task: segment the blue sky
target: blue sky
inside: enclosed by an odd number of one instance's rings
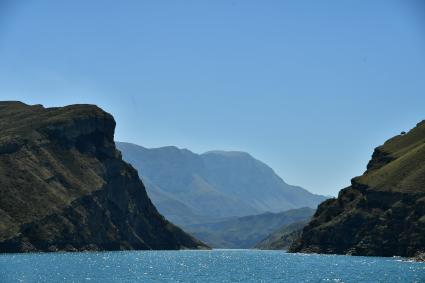
[[[88,103],[97,104],[115,116],[117,123],[116,139],[151,147],[171,145],[187,148],[199,153],[215,149],[246,151],[270,165],[288,183],[302,186],[316,193],[336,195],[339,190],[348,185],[351,178],[363,172],[374,148],[396,134],[411,128],[425,117],[425,6],[421,0],[369,0],[219,1],[85,1],[81,0],[63,1],[50,0],[28,1],[0,0],[0,100],[20,100],[31,104],[40,103],[46,106],[56,106],[74,103]]]

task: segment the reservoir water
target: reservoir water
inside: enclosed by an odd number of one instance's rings
[[[405,261],[395,258],[357,257],[330,255],[317,255],[291,254],[280,251],[234,250],[214,250],[210,251],[134,251],[112,252],[55,253],[13,254],[0,254],[0,282],[133,282],[198,282],[202,283],[211,282],[262,282],[425,282],[425,264]]]

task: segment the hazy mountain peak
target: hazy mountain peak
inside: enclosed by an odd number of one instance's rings
[[[201,155],[217,155],[225,157],[240,157],[249,158],[253,158],[249,153],[241,151],[234,151],[216,150],[212,150],[204,153]]]
[[[315,208],[325,197],[313,194],[299,187],[286,184],[270,167],[245,152],[237,151],[228,151],[214,150],[201,154],[197,154],[185,149],[180,149],[176,147],[167,147],[148,149],[127,143],[117,143],[117,147],[121,150],[124,158],[138,169],[141,178],[147,180],[177,201],[192,209],[194,214],[217,218],[243,216],[267,212],[280,212],[285,210],[303,207]],[[170,208],[162,207],[163,203],[156,202],[155,196],[151,196],[153,201],[160,211],[170,211]],[[185,225],[178,217],[170,219],[179,224]],[[166,205],[171,205],[169,200]]]

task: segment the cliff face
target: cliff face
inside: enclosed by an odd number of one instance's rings
[[[354,178],[351,186],[340,191],[337,199],[331,199],[322,203],[308,226],[303,229],[302,236],[291,246],[290,251],[295,252],[308,252],[383,256],[403,256],[410,257],[425,251],[425,122],[421,122],[413,129],[406,134],[397,136],[389,140],[375,150],[365,172],[362,176]]]
[[[38,105],[29,106],[19,102],[0,102],[0,252],[52,251],[61,250],[100,250],[201,248],[206,246],[166,220],[157,211],[147,196],[144,186],[134,168],[122,161],[120,152],[116,150],[113,138],[115,126],[115,122],[112,116],[95,106],[87,105],[74,105],[61,108],[44,108]]]

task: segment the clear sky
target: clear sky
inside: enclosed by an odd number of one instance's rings
[[[316,193],[334,195],[349,183],[351,178],[363,172],[374,148],[396,134],[411,128],[425,116],[425,0],[305,0],[175,1],[36,0],[32,1],[0,0],[0,99],[55,106],[77,103],[97,104],[115,116],[117,123],[116,139],[151,147],[174,145],[200,153],[215,149],[246,151],[270,165],[288,183],[302,186]]]

